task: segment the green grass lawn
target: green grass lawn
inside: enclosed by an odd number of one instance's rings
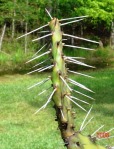
[[[39,97],[38,94],[39,93],[50,86],[50,81],[39,87],[40,88],[36,87],[30,90],[27,90],[28,87],[41,80],[45,78],[49,75],[47,72],[46,74],[30,75],[18,75],[20,74],[12,75],[8,75],[0,76],[0,149],[64,149],[63,142],[60,135],[58,128],[57,122],[54,121],[55,117],[55,112],[53,108],[52,109],[53,104],[52,102],[48,105],[46,109],[39,112],[38,114],[34,115],[35,111],[41,107],[46,101],[52,90],[50,90],[46,93]],[[77,80],[82,83],[96,92],[95,94],[87,92],[83,90],[81,91],[91,96],[97,100],[93,101],[84,97],[75,94],[76,97],[80,97],[80,99],[83,99],[91,104],[94,104],[94,106],[90,116],[89,117],[95,116],[91,123],[87,126],[83,132],[85,135],[91,134],[102,125],[105,125],[100,132],[104,132],[109,130],[110,128],[114,127],[114,69],[104,69],[106,70],[88,71],[83,72],[93,76],[96,78],[91,79],[70,74],[71,78]],[[76,129],[80,129],[79,128],[86,114],[85,112],[84,112],[74,105],[74,109],[76,112],[76,120],[75,118]],[[99,141],[99,144],[104,145],[110,145],[114,146],[114,138]],[[89,111],[90,106],[82,105]],[[114,136],[114,130],[109,134]],[[71,87],[80,90],[80,89],[73,86]]]

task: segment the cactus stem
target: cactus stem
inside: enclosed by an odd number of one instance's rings
[[[84,19],[78,19],[80,20],[76,20],[68,22],[67,22],[60,25],[63,26],[69,24],[76,22],[82,21]]]
[[[68,72],[69,72],[80,75],[91,78],[95,78],[94,77],[84,74],[77,72],[73,72],[75,71],[68,70]]]
[[[52,35],[52,33],[45,35],[41,37],[37,38],[31,41],[35,42],[33,41],[39,41],[39,40],[47,37]]]
[[[106,133],[108,132],[112,132],[110,131],[114,130],[114,128],[109,129],[111,130],[106,131]]]
[[[18,39],[19,39],[30,34],[39,30],[43,28],[48,26],[48,24],[45,25],[40,27],[36,29],[25,34],[17,38]]]
[[[72,96],[69,96],[73,99],[75,99],[86,104],[90,104],[87,102],[82,100]]]
[[[64,46],[68,47],[81,49],[89,50],[93,51],[91,50],[96,50],[94,49],[93,49],[82,47],[70,45],[64,44]]]
[[[72,113],[72,104],[75,104],[77,107],[86,112],[88,112],[80,103],[79,105],[79,100],[78,98],[74,98],[77,100],[72,99],[75,97],[71,96],[71,94],[72,90],[69,85],[68,83],[70,82],[75,85],[89,91],[93,92],[85,86],[71,79],[68,79],[67,72],[68,74],[68,70],[66,67],[65,59],[69,61],[73,62],[80,65],[80,64],[84,66],[89,66],[81,62],[69,57],[65,57],[63,53],[63,47],[64,43],[62,43],[62,35],[67,35],[69,34],[64,34],[61,30],[61,25],[58,19],[56,18],[55,18],[49,22],[49,26],[51,30],[52,36],[52,50],[51,52],[54,66],[52,70],[52,77],[51,77],[53,88],[57,89],[57,91],[53,94],[52,99],[54,103],[54,107],[56,112],[56,119],[54,119],[58,121],[58,126],[61,132],[62,139],[64,140],[65,144],[65,146],[69,149],[82,148],[86,148],[90,147],[90,148],[94,147],[98,148],[96,144],[88,137],[83,136],[80,131],[75,131],[74,126],[74,113]],[[46,104],[42,107],[44,108],[50,101],[49,99]],[[84,127],[85,128],[89,122],[88,121]]]
[[[97,129],[91,136],[94,136],[100,129],[104,127],[104,125],[103,125]]]
[[[37,64],[32,67],[33,68],[42,64],[51,59],[49,58]]]
[[[38,110],[33,114],[36,114],[41,110],[45,108],[46,108],[47,104],[50,102],[52,97],[57,89],[55,88],[49,97],[46,103]]]
[[[83,131],[85,128],[91,121],[94,117],[91,117],[88,121],[83,128],[80,129],[80,131]]]
[[[72,90],[67,83],[61,75],[60,77],[61,79],[68,88],[71,92]]]
[[[87,17],[89,16],[82,16],[78,17],[74,17],[70,18],[61,19],[58,21],[63,21],[67,20],[78,19]]]
[[[48,51],[40,55],[35,57],[25,63],[28,63],[36,59],[41,57],[50,53],[52,51]]]
[[[86,112],[87,112],[84,108],[77,103],[68,96],[66,95],[67,98],[79,107]]]
[[[46,44],[40,48],[33,56],[33,57],[37,55],[47,44]]]
[[[50,69],[55,65],[49,65],[51,66],[47,66],[47,67],[43,69],[38,71],[39,72],[41,72],[48,69]]]
[[[80,92],[73,89],[72,90],[77,93],[86,97],[90,99],[95,100],[95,99],[87,95]]]
[[[45,7],[45,10],[51,19],[53,19],[51,15],[47,9]]]
[[[75,36],[68,34],[63,33],[63,36],[65,36],[73,38],[82,40],[90,42],[99,44],[99,42],[91,40],[84,38]]]
[[[79,87],[89,91],[92,92],[94,92],[85,86],[69,78],[68,81],[69,79],[70,83],[75,84],[73,85],[79,86]]]
[[[94,106],[92,106],[86,115],[81,125],[80,130],[83,128],[84,124],[90,113],[93,107]]]
[[[27,89],[30,89],[38,85],[39,85],[43,84],[49,80],[50,80],[50,78],[46,78],[46,79],[33,85]]]

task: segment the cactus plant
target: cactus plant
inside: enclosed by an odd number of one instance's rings
[[[69,83],[70,83],[88,91],[92,92],[90,89],[83,85],[69,78],[68,73],[69,72],[75,73],[77,74],[84,75],[80,73],[72,71],[66,68],[66,64],[67,62],[71,62],[75,64],[81,65],[89,67],[93,67],[79,61],[73,57],[68,57],[64,55],[63,51],[63,47],[65,46],[69,46],[72,48],[82,48],[82,47],[74,46],[67,45],[63,44],[63,36],[67,36],[73,38],[79,39],[95,43],[99,43],[98,42],[79,37],[71,35],[66,34],[61,31],[61,26],[74,22],[77,22],[82,20],[85,16],[73,18],[69,18],[65,20],[75,19],[77,19],[76,20],[65,23],[60,24],[60,21],[63,21],[56,18],[52,18],[51,14],[46,10],[51,19],[51,21],[47,24],[37,29],[19,37],[20,38],[24,36],[28,35],[35,31],[37,31],[47,26],[49,26],[50,30],[50,33],[46,35],[39,38],[33,40],[33,41],[37,41],[41,39],[46,37],[51,36],[51,42],[52,46],[50,50],[42,54],[32,58],[32,59],[27,62],[28,63],[45,55],[51,54],[52,63],[50,66],[42,67],[28,73],[29,74],[33,73],[34,72],[41,72],[47,69],[52,69],[51,77],[47,78],[44,80],[33,85],[33,86],[29,87],[29,89],[38,85],[42,84],[51,79],[52,83],[53,90],[50,96],[45,104],[37,111],[36,112],[37,114],[40,110],[44,109],[51,100],[54,102],[54,106],[56,113],[56,120],[58,121],[58,125],[61,133],[62,138],[64,141],[65,146],[69,149],[106,149],[106,147],[103,147],[99,145],[97,145],[97,142],[98,138],[94,136],[96,132],[102,128],[104,126],[102,126],[95,131],[92,135],[84,136],[82,133],[82,131],[86,126],[92,119],[92,117],[85,125],[85,122],[87,119],[92,109],[92,106],[90,109],[87,113],[81,125],[80,130],[76,130],[75,127],[74,121],[75,115],[72,108],[72,104],[74,104],[81,109],[81,110],[86,111],[82,106],[75,101],[73,100],[75,99],[86,104],[88,104],[88,102],[84,101],[72,96],[73,91],[78,93],[91,99],[94,99],[78,91],[72,89],[69,85]],[[44,45],[35,55],[45,47],[47,45]],[[83,49],[87,50],[91,50],[93,49],[85,48],[83,47]],[[44,91],[39,94],[41,94],[47,90],[44,90]],[[44,60],[46,61],[40,62],[43,63],[48,60]],[[41,64],[38,64],[34,66],[37,66]],[[84,76],[91,77],[86,75]]]

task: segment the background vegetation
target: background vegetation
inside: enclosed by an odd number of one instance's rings
[[[0,30],[2,35],[4,25],[6,24],[5,34],[3,39],[2,46],[0,52],[0,73],[7,72],[14,72],[18,71],[18,72],[26,70],[32,66],[28,65],[25,65],[26,60],[30,58],[45,42],[45,40],[33,44],[30,40],[43,35],[42,33],[36,32],[28,37],[16,40],[16,38],[25,33],[37,28],[42,25],[46,24],[50,20],[45,11],[45,7],[51,12],[52,16],[58,17],[59,19],[64,18],[80,16],[84,16],[87,15],[88,17],[81,22],[66,26],[63,27],[64,32],[84,37],[98,41],[102,41],[104,47],[103,48],[96,45],[83,42],[78,40],[74,40],[68,39],[67,43],[80,46],[84,46],[97,49],[97,52],[87,52],[83,50],[79,49],[71,49],[65,48],[66,55],[77,56],[75,55],[85,56],[88,60],[88,62],[96,66],[109,66],[113,60],[113,52],[110,46],[110,38],[112,30],[111,26],[114,19],[114,1],[110,0],[103,0],[102,2],[98,0],[76,0],[78,1],[72,0],[27,0],[0,0]],[[48,28],[45,29],[48,30]]]

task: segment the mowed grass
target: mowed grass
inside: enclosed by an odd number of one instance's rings
[[[50,75],[48,73],[44,74],[35,75],[21,75],[17,74],[13,75],[5,75],[0,77],[0,149],[63,149],[65,148],[58,129],[58,125],[56,121],[54,121],[55,117],[55,112],[53,108],[53,101],[45,109],[40,111],[37,115],[33,114],[45,103],[49,96],[52,91],[51,89],[47,92],[41,95],[42,96],[37,96],[40,92],[49,87],[52,81],[49,81],[43,85],[34,88],[30,90],[27,90],[28,87],[46,78]],[[86,94],[91,96],[97,100],[93,101],[75,93],[72,94],[84,100],[89,102],[90,104],[94,104],[93,109],[88,119],[94,116],[94,118],[90,124],[86,127],[82,133],[85,135],[91,134],[102,125],[106,125],[98,132],[103,132],[107,131],[114,126],[114,69],[104,69],[106,70],[90,71],[86,71],[82,72],[95,77],[94,79],[82,77],[70,74],[71,78],[78,81],[78,82],[82,83],[97,93],[93,94],[83,90],[81,91]],[[76,113],[75,126],[76,124],[76,130],[79,130],[81,124],[86,114],[86,113],[73,104],[74,110]],[[111,138],[107,140],[100,140],[98,143],[102,145],[110,145],[114,146],[114,138]],[[83,107],[88,111],[91,105],[84,105],[83,103]],[[80,89],[72,85],[70,86],[80,91]],[[109,134],[114,136],[114,130]],[[79,101],[78,103],[82,105]]]

